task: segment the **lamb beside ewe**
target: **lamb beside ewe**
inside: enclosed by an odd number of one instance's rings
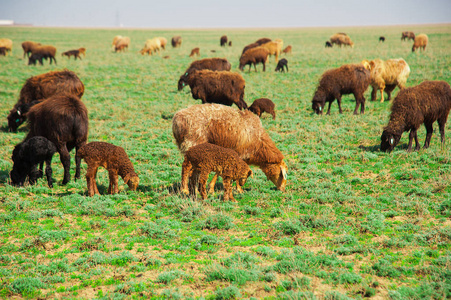
[[[428,36],[425,34],[419,34],[419,35],[415,37],[414,43],[412,47],[412,52],[415,52],[416,49],[421,48],[422,48],[423,51],[425,51],[425,49],[428,43]]]
[[[288,63],[287,59],[284,58],[280,60],[277,64],[275,71],[278,72],[276,71],[284,72],[284,69],[285,67],[288,73]]]
[[[421,124],[424,124],[427,132],[424,147],[425,149],[429,147],[431,138],[433,131],[433,122],[438,121],[441,138],[441,143],[445,144],[445,127],[451,106],[451,89],[449,84],[444,81],[424,81],[419,85],[401,90],[393,101],[389,123],[384,129],[381,138],[381,150],[391,152],[399,142],[403,132],[410,131],[409,137],[408,152],[412,151],[412,142],[415,138],[415,150],[419,150],[420,146],[417,136],[417,131]]]
[[[273,118],[274,121],[276,116],[275,111],[275,104],[270,99],[266,98],[260,98],[255,100],[249,108],[249,111],[253,112],[255,114],[259,117],[261,117],[262,113],[265,112],[271,114]]]
[[[188,68],[180,78],[178,82],[178,89],[179,91],[183,89],[184,87],[184,78],[188,76],[192,71],[197,70],[203,70],[205,69],[213,71],[230,71],[231,67],[231,65],[226,58],[206,58],[204,59],[203,59],[192,62]]]
[[[256,66],[256,64],[261,63],[263,64],[263,70],[264,72],[266,68],[265,66],[269,56],[269,50],[264,47],[260,46],[255,48],[250,49],[243,54],[240,58],[239,64],[239,68],[242,72],[246,65],[249,65],[249,71],[250,73],[251,66],[254,65],[255,71],[257,71]]]
[[[226,46],[228,41],[228,37],[225,35],[224,35],[220,37],[220,45],[221,47]]]
[[[76,156],[80,159],[84,159],[88,166],[86,177],[88,191],[88,195],[92,196],[95,194],[99,194],[95,178],[99,167],[101,166],[108,170],[110,183],[109,182],[108,194],[114,194],[118,193],[118,175],[120,176],[133,192],[138,187],[139,181],[139,176],[135,173],[133,165],[123,148],[104,142],[90,142],[79,149]]]
[[[352,48],[354,47],[354,44],[349,36],[343,33],[339,33],[335,34],[330,37],[330,41],[331,45],[336,44],[342,47],[342,45],[349,46]]]

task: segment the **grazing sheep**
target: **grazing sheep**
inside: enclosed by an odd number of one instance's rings
[[[112,47],[114,49],[117,43],[121,38],[122,40],[122,36],[121,35],[117,35],[119,36],[116,36],[113,38]]]
[[[203,59],[192,62],[188,68],[180,78],[178,82],[178,89],[179,91],[183,89],[185,85],[184,82],[184,78],[188,76],[192,71],[197,70],[201,70],[205,69],[213,71],[230,71],[231,67],[231,65],[226,58],[206,58],[204,59]]]
[[[380,36],[379,38],[379,42],[385,42],[385,37],[384,36]]]
[[[330,41],[326,41],[325,43],[325,47],[328,48],[332,48],[332,45]]]
[[[226,71],[194,70],[183,78],[180,79],[182,86],[189,85],[191,89],[192,97],[195,99],[201,99],[203,103],[216,103],[230,106],[235,103],[240,109],[247,109],[248,107],[244,99],[244,94],[245,82],[243,78],[240,74]]]
[[[330,37],[330,41],[332,45],[335,44],[340,45],[338,46],[342,47],[342,45],[349,46],[352,48],[354,47],[354,44],[350,38],[350,37],[343,33],[338,33],[336,34],[335,34]]]
[[[222,35],[224,36],[221,36],[220,41],[220,45],[221,47],[226,46],[228,41],[228,37],[226,35]]]
[[[406,32],[402,32],[402,35],[401,40],[404,41],[407,39],[408,41],[410,38],[413,42],[415,39],[415,34],[413,32],[409,31],[404,31]]]
[[[232,41],[229,41],[228,44],[229,47],[233,46],[232,45]]]
[[[128,37],[119,36],[115,37],[114,51],[117,52],[122,52],[128,50],[128,48],[130,44],[130,38]]]
[[[193,57],[194,55],[198,56],[200,55],[199,51],[201,50],[197,47],[193,49],[192,49],[190,54],[189,57]]]
[[[146,52],[148,55],[152,55],[152,54],[160,51],[161,46],[161,42],[160,38],[155,38],[147,40],[143,48],[140,52],[143,56]]]
[[[275,71],[278,72],[276,71],[284,72],[284,66],[286,69],[288,73],[288,63],[287,59],[284,58],[280,60],[277,65]]]
[[[419,34],[419,35],[415,37],[414,43],[412,48],[412,52],[415,52],[416,49],[421,48],[422,48],[423,51],[425,51],[425,49],[428,43],[428,36],[425,34]]]
[[[260,98],[255,100],[249,108],[249,111],[253,112],[255,114],[259,117],[261,117],[262,113],[265,112],[271,114],[273,118],[274,121],[276,117],[275,110],[275,104],[270,99],[266,98]]]
[[[166,44],[167,46],[167,39],[163,37],[158,37],[159,41],[160,39],[160,44],[162,49],[165,50]]]
[[[26,120],[26,114],[30,107],[54,95],[69,93],[81,98],[84,93],[84,86],[82,82],[74,72],[67,70],[62,71],[53,71],[28,78],[21,90],[18,102],[14,106],[7,118],[8,122],[8,127],[10,132],[15,132],[20,125]]]
[[[239,64],[239,68],[242,72],[246,65],[249,65],[249,71],[250,73],[251,66],[254,65],[255,71],[257,71],[256,66],[256,64],[261,63],[263,64],[263,70],[264,72],[266,68],[265,65],[268,60],[269,54],[269,50],[264,47],[260,46],[255,48],[250,49],[243,54],[240,58]]]
[[[13,163],[13,168],[10,173],[11,181],[13,185],[23,186],[27,177],[29,178],[29,184],[35,184],[38,178],[42,177],[42,170],[44,162],[46,163],[46,167],[45,172],[48,184],[51,189],[53,187],[52,180],[52,171],[51,164],[52,158],[57,149],[54,144],[44,137],[40,136],[36,136],[16,145],[13,151],[12,157]],[[37,165],[40,165],[41,170],[37,171]]]
[[[391,59],[384,61],[379,59],[371,60],[372,61],[365,60],[361,63],[370,71],[371,77],[371,81],[370,85],[372,86],[371,100],[375,101],[377,97],[377,90],[380,90],[381,96],[380,103],[384,102],[384,95],[383,93],[386,86],[392,86],[386,90],[388,97],[389,101],[391,97],[391,92],[397,85],[401,90],[405,87],[407,79],[410,73],[410,68],[403,58],[398,59]]]
[[[62,56],[67,56],[69,60],[71,56],[74,56],[75,61],[78,57],[81,60],[80,54],[83,54],[84,58],[86,54],[86,49],[84,48],[80,48],[75,50],[70,50],[62,53]]]
[[[6,56],[8,53],[8,51],[6,47],[0,47],[0,56]]]
[[[416,145],[415,150],[421,149],[417,137],[417,131],[421,124],[424,124],[427,132],[424,147],[425,149],[429,147],[431,138],[433,131],[433,122],[438,121],[441,138],[441,143],[445,144],[445,127],[451,106],[451,89],[449,84],[444,81],[424,81],[419,85],[401,90],[393,101],[389,123],[384,129],[381,138],[381,150],[391,152],[399,142],[403,132],[410,130],[409,138],[409,142],[407,150],[409,153],[412,149],[412,142],[414,138]]]
[[[361,108],[360,114],[364,114],[365,102],[364,94],[370,83],[370,72],[361,64],[348,64],[335,69],[327,70],[322,76],[312,101],[312,109],[318,114],[322,114],[326,102],[330,103],[326,114],[330,114],[331,103],[336,99],[338,103],[340,113],[342,113],[341,102],[341,95],[353,93],[356,100],[356,106],[354,112],[356,115],[360,104]]]
[[[64,168],[64,178],[62,183],[67,184],[70,180],[70,156],[69,152],[75,147],[77,152],[86,142],[88,133],[88,115],[87,108],[79,98],[73,95],[64,94],[53,96],[31,107],[27,115],[29,126],[29,132],[25,139],[28,140],[35,136],[43,136],[55,144]],[[75,179],[80,178],[80,159],[76,157],[76,168]]]
[[[13,43],[11,39],[3,38],[1,39],[0,40],[0,47],[5,48],[5,56],[12,51],[12,49]]]
[[[181,36],[175,36],[174,38],[173,36],[171,41],[172,47],[176,48],[181,46],[182,42],[182,40]]]
[[[195,185],[198,181],[198,188],[203,200],[207,199],[206,187],[208,176],[211,172],[216,172],[215,177],[220,176],[223,178],[224,194],[224,200],[236,202],[233,196],[231,185],[232,181],[236,181],[238,191],[242,193],[242,187],[246,182],[247,178],[254,175],[249,167],[234,150],[208,143],[204,143],[191,147],[185,154],[185,158],[182,167],[182,187],[188,186],[188,177],[189,179],[189,189],[182,189],[182,192],[186,194],[190,193],[194,195]]]
[[[278,190],[285,191],[287,176],[287,167],[283,159],[284,157],[264,129],[260,120],[256,115],[247,110],[241,111],[225,106],[217,104],[204,104],[202,105],[195,105],[178,111],[173,118],[173,134],[180,152],[184,155],[190,148],[199,144],[208,143],[235,150],[242,159],[249,165],[254,165],[259,167],[276,186]],[[214,185],[217,177],[216,174],[210,184],[210,193],[214,189]],[[187,190],[186,183],[181,190]]]
[[[291,54],[292,52],[292,46],[290,45],[288,45],[282,52],[286,54]]]
[[[137,189],[139,182],[139,176],[135,173],[133,165],[123,148],[104,142],[91,142],[81,147],[77,152],[77,158],[84,159],[88,166],[86,177],[88,191],[88,195],[92,196],[95,194],[99,194],[95,178],[99,167],[101,166],[108,170],[110,183],[109,182],[108,194],[114,194],[118,193],[118,174],[122,178],[132,191]]]
[[[279,39],[261,45],[261,47],[263,47],[269,50],[269,54],[270,56],[275,55],[275,62],[278,62],[278,58],[281,52],[283,45],[283,41]]]
[[[52,60],[57,64],[55,57],[57,49],[53,46],[47,45],[42,45],[40,46],[36,46],[33,50],[29,59],[28,65],[36,65],[36,61],[39,61],[39,65],[43,65],[43,59],[47,60],[47,58],[49,59],[50,63],[51,64],[52,64]]]

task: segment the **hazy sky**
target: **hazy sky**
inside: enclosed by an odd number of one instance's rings
[[[125,27],[172,28],[255,27],[285,27],[330,26],[383,25],[434,23],[451,23],[451,0],[318,0],[314,1],[300,0],[158,0],[0,0],[0,19],[13,20],[17,23],[31,24],[40,26],[115,27],[121,24]]]

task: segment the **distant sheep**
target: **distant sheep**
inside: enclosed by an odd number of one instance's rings
[[[288,63],[287,59],[284,58],[280,60],[277,65],[275,71],[278,72],[276,71],[284,72],[284,69],[285,67],[288,73]]]
[[[117,52],[122,52],[128,50],[128,48],[130,44],[130,39],[129,37],[119,36],[117,37],[115,37],[114,51]]]
[[[262,45],[266,43],[271,42],[272,40],[268,38],[261,38],[259,39],[255,42],[255,43],[261,46]]]
[[[330,41],[326,41],[325,43],[325,47],[328,48],[332,48],[332,45]]]
[[[385,37],[384,36],[380,36],[379,38],[379,42],[385,42]]]
[[[154,38],[146,41],[144,46],[142,50],[139,52],[143,55],[147,53],[149,55],[153,55],[153,53],[159,52],[161,47],[161,42],[160,38]]]
[[[226,35],[222,35],[224,36],[221,36],[220,41],[220,45],[221,47],[226,46],[228,41],[228,37]]]
[[[160,44],[162,49],[165,50],[167,43],[167,39],[163,37],[158,37],[159,41],[160,39]]]
[[[429,147],[431,138],[433,131],[433,122],[438,121],[441,138],[441,143],[445,144],[445,127],[451,106],[451,89],[449,84],[444,81],[424,81],[419,85],[401,90],[393,101],[389,123],[384,129],[381,138],[381,150],[391,152],[399,142],[403,132],[410,131],[407,150],[409,153],[412,149],[412,142],[415,138],[415,150],[420,150],[420,145],[417,136],[417,129],[424,123],[427,132],[424,147],[425,149]]]
[[[172,47],[176,48],[181,46],[182,42],[182,40],[181,36],[176,36],[174,37],[173,37],[171,41]]]
[[[275,62],[277,62],[283,46],[283,41],[279,39],[261,45],[261,47],[263,47],[269,50],[269,54],[270,56],[274,55],[275,57]]]
[[[415,34],[413,32],[409,31],[404,31],[406,32],[402,32],[401,40],[404,41],[407,39],[407,40],[411,39],[413,42],[415,39]]]
[[[30,54],[31,54],[35,47],[42,45],[39,43],[34,42],[30,41],[26,41],[21,44],[24,52],[23,57],[24,59],[26,55],[28,58]]]
[[[200,55],[200,51],[199,53],[200,49],[197,47],[193,49],[192,49],[190,54],[189,57],[193,57],[194,55],[198,56]]]
[[[86,176],[88,195],[93,196],[99,193],[95,178],[99,167],[101,166],[108,170],[110,183],[108,189],[108,194],[114,194],[118,193],[118,174],[122,178],[132,191],[137,189],[139,182],[139,178],[135,171],[132,163],[123,148],[104,142],[91,142],[81,147],[77,152],[77,158],[84,159],[88,166]]]
[[[255,114],[259,117],[261,117],[262,113],[265,112],[271,114],[273,118],[274,121],[276,117],[275,108],[275,104],[270,99],[266,98],[260,98],[255,100],[249,108],[249,111],[253,112]]]
[[[286,54],[291,54],[292,52],[292,46],[290,45],[288,45],[282,52]]]
[[[122,36],[120,35],[116,36],[113,38],[112,46],[113,48],[114,49],[117,43],[121,38],[122,40]]]
[[[51,65],[53,60],[55,64],[57,63],[55,57],[57,49],[53,46],[47,45],[42,45],[40,46],[36,46],[33,50],[31,55],[29,59],[28,65],[35,65],[38,60],[40,65],[43,65],[43,59],[47,60],[48,58],[50,62]]]
[[[386,61],[378,59],[373,60],[369,61],[365,60],[361,63],[370,71],[371,77],[371,83],[372,89],[371,100],[375,101],[377,97],[377,90],[380,90],[381,96],[380,103],[384,102],[384,95],[383,93],[386,86],[388,86],[387,92],[388,98],[387,100],[390,100],[392,91],[397,85],[401,90],[406,86],[406,82],[408,77],[410,73],[410,68],[403,58],[398,59],[390,59]]]
[[[332,45],[335,44],[340,45],[338,46],[342,47],[342,45],[349,46],[352,48],[354,47],[354,44],[349,36],[343,33],[339,33],[335,34],[330,37],[330,41]]]
[[[77,57],[78,58],[81,60],[80,54],[83,54],[84,58],[86,54],[86,49],[84,48],[80,48],[75,50],[70,50],[62,53],[62,56],[67,56],[69,60],[72,55],[76,61]]]
[[[201,70],[205,69],[213,71],[230,71],[231,67],[231,65],[226,58],[206,58],[204,59],[203,59],[192,62],[188,68],[180,78],[178,82],[178,89],[179,91],[183,89],[185,85],[185,83],[184,78],[188,76],[192,71],[197,70]]]
[[[12,49],[13,43],[11,39],[3,38],[1,39],[0,40],[0,47],[5,48],[5,55],[6,55],[12,51]]]
[[[188,190],[182,188],[182,192],[187,194],[189,193],[193,194],[195,189],[195,183],[198,183],[198,187],[203,200],[207,200],[206,184],[210,173],[215,171],[216,177],[220,175],[223,179],[224,193],[224,200],[236,202],[233,196],[231,184],[236,180],[237,188],[242,193],[242,188],[249,176],[254,175],[249,167],[234,150],[208,143],[204,143],[192,147],[185,152],[185,158],[182,167],[182,187],[190,186]],[[189,185],[187,183],[189,176]]]
[[[414,43],[412,48],[412,52],[415,52],[416,49],[421,48],[422,48],[423,51],[425,51],[425,49],[428,43],[428,36],[425,34],[419,34],[419,35],[415,37]]]
[[[345,94],[349,94],[353,93],[356,100],[356,104],[354,114],[356,114],[360,105],[361,105],[361,109],[360,113],[364,114],[365,102],[364,94],[370,83],[370,72],[361,64],[348,64],[335,69],[327,70],[322,76],[312,101],[312,109],[318,114],[322,114],[327,101],[329,104],[327,114],[330,114],[331,103],[336,99],[338,103],[340,113],[342,113],[341,102],[341,96]]]
[[[269,54],[269,50],[264,47],[260,46],[255,48],[250,49],[243,54],[240,58],[239,63],[239,68],[242,72],[246,65],[249,65],[249,71],[250,73],[251,66],[254,65],[255,71],[257,71],[256,66],[256,64],[261,63],[263,64],[263,71],[265,71],[266,67],[266,63],[268,60]]]

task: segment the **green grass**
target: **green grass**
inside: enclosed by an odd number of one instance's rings
[[[368,102],[365,115],[352,116],[355,104],[353,95],[343,96],[344,113],[340,115],[335,101],[330,116],[318,116],[312,113],[311,100],[320,76],[327,69],[367,59],[405,58],[411,69],[408,86],[416,85],[427,79],[451,82],[451,25],[431,26],[249,30],[121,30],[0,27],[0,36],[14,41],[12,56],[0,57],[0,107],[2,114],[0,139],[0,297],[55,298],[232,299],[236,298],[299,299],[360,299],[366,297],[401,299],[440,299],[451,297],[451,149],[451,126],[446,126],[447,144],[442,148],[436,124],[430,148],[411,153],[405,152],[408,135],[404,134],[399,144],[391,154],[379,152],[381,132],[388,120],[390,103]],[[238,72],[238,61],[242,48],[260,37],[280,38],[293,47],[293,54],[287,56],[290,73],[274,73],[274,58],[270,58],[267,72],[241,72],[246,81],[245,100],[250,105],[255,98],[266,97],[276,102],[277,120],[264,116],[261,122],[282,152],[289,169],[286,193],[279,192],[260,170],[252,166],[255,176],[244,185],[245,194],[235,194],[238,203],[223,202],[221,189],[204,201],[187,198],[177,192],[180,183],[182,159],[172,137],[171,118],[176,111],[201,102],[192,99],[188,88],[177,93],[177,80],[192,60],[187,56],[192,48],[200,47],[201,57],[226,57],[232,64],[232,71]],[[74,70],[85,84],[83,100],[89,111],[89,141],[105,141],[124,147],[141,179],[137,191],[131,193],[121,179],[119,195],[107,195],[108,173],[100,170],[97,179],[102,196],[88,197],[84,174],[87,166],[82,162],[82,180],[61,186],[63,170],[57,154],[53,160],[55,187],[49,190],[45,179],[40,179],[36,185],[17,188],[8,184],[12,150],[26,135],[26,127],[21,127],[18,133],[7,133],[6,116],[17,100],[24,81],[31,76],[62,68]],[[57,46],[58,66],[28,66],[19,44],[27,39]],[[171,37],[180,34],[183,38],[182,48],[174,49],[170,46],[160,55],[150,57],[137,54],[146,40],[158,36]],[[412,43],[399,41],[402,30],[428,34],[430,42],[426,52],[411,53]],[[324,48],[324,43],[331,34],[346,31],[355,43],[354,49]],[[112,53],[111,42],[116,34],[130,36],[132,45],[127,53]],[[68,60],[59,53],[79,47],[87,48],[87,57],[81,61]],[[233,42],[233,47],[220,48],[219,39],[225,33]],[[423,143],[426,131],[421,127],[418,137]],[[380,34],[386,37],[386,43],[378,44]],[[72,178],[75,172],[72,152]],[[371,88],[364,94],[369,100]]]

